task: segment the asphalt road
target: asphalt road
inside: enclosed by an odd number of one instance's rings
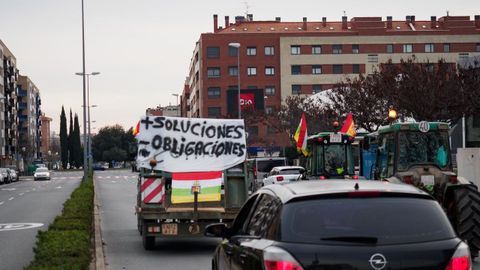
[[[38,230],[46,230],[48,226],[61,211],[63,207],[63,203],[69,198],[71,193],[79,184],[82,176],[82,172],[53,172],[51,181],[38,181],[34,182],[32,177],[27,178],[23,178],[18,182],[6,184],[0,186],[0,269],[7,269],[11,270],[22,269],[27,266],[34,257],[33,248],[36,242],[36,237]]]
[[[137,230],[137,219],[134,213],[134,207],[136,203],[136,187],[137,175],[126,170],[121,171],[104,171],[96,172],[95,177],[97,192],[97,197],[100,204],[102,235],[105,244],[104,248],[107,265],[107,269],[115,270],[120,269],[154,269],[158,270],[179,269],[185,270],[192,269],[210,269],[212,254],[219,240],[207,238],[186,238],[179,240],[165,240],[157,239],[155,249],[151,251],[145,251],[142,246],[141,238]]]

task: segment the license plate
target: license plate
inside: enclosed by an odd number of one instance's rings
[[[178,230],[176,222],[171,224],[162,224],[162,234],[165,235],[176,235],[178,234]]]
[[[330,134],[330,143],[341,143],[342,138],[341,135],[342,134]]]
[[[435,180],[433,175],[422,175],[421,178],[421,182],[425,185],[434,185]]]

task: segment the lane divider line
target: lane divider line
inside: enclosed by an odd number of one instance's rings
[[[14,199],[14,197],[10,197],[8,200],[10,201]]]
[[[1,200],[0,205],[3,205],[4,203],[4,201],[2,201]]]

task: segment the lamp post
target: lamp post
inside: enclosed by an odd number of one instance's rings
[[[179,114],[179,101],[178,103],[179,94],[177,94],[171,93],[173,94],[171,95],[176,97],[176,102],[177,116],[181,116]]]
[[[86,148],[87,157],[87,161],[86,163],[84,159],[84,166],[85,168],[88,164],[88,172],[91,173],[92,171],[92,160],[91,139],[91,130],[90,125],[91,127],[90,114],[90,107],[98,107],[98,105],[90,105],[89,92],[89,82],[90,76],[100,75],[100,72],[84,73],[77,72],[76,75],[82,76],[86,76],[87,78],[87,103],[86,107],[87,107],[88,134],[88,138],[89,139],[85,140],[86,136],[84,134],[84,144]],[[84,120],[84,122],[84,127],[86,124]],[[85,127],[84,130],[85,132]]]
[[[240,94],[240,54],[240,43],[229,43],[229,47],[232,47],[237,49],[237,79],[238,97],[237,101],[238,103],[238,118],[241,119],[241,108],[240,99],[241,101]]]
[[[85,54],[85,34],[84,27],[85,29],[84,18],[84,0],[81,0],[81,4],[82,24],[82,67],[83,89],[83,133],[84,143],[85,143],[87,139],[86,132],[87,134],[86,122],[87,118],[86,97],[86,81]],[[87,163],[87,152],[84,146],[83,157],[83,179],[85,182],[88,176]]]

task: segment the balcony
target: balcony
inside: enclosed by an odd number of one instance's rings
[[[19,97],[26,97],[27,95],[27,91],[20,88],[19,87],[18,93]]]
[[[20,108],[18,109],[24,110],[22,109],[27,109],[27,103],[25,102],[20,102],[18,107]]]
[[[19,115],[19,119],[21,123],[22,123],[26,121],[28,121],[28,116],[24,115]]]

